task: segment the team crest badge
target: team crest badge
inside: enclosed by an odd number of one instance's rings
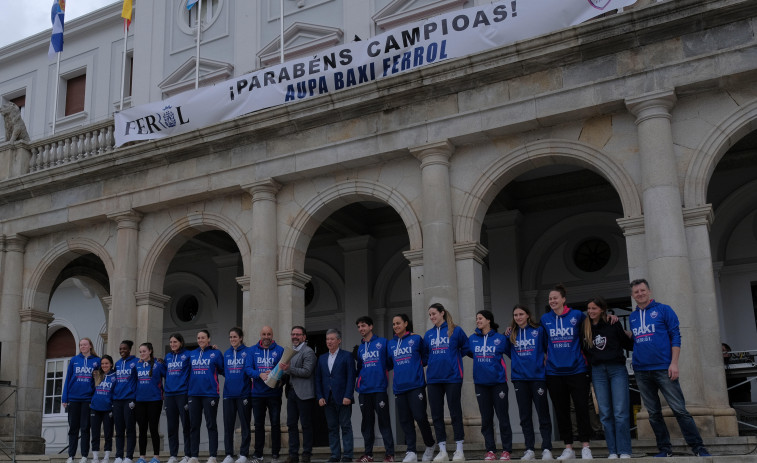
[[[210,353],[210,356],[209,356],[211,359],[215,357],[215,353]]]
[[[498,395],[500,399],[504,399],[506,395],[504,392],[505,391],[500,391]]]
[[[419,400],[423,400],[424,396],[423,393],[419,393],[418,396]]]
[[[171,127],[175,127],[176,125],[176,120],[174,112],[172,111],[172,107],[169,105],[164,108],[163,107],[164,112],[163,116],[165,125],[170,128]]]
[[[384,401],[380,401],[379,404],[378,404],[380,408],[384,408],[386,404],[385,403]]]
[[[135,363],[132,362],[129,366],[130,370],[131,369],[135,368]]]
[[[412,339],[408,341],[408,344],[409,346],[413,346],[415,344],[414,339],[413,341]]]
[[[571,325],[575,326],[576,325],[578,320],[577,319],[576,317],[572,317],[570,320]]]
[[[500,339],[496,339],[492,342],[496,345],[497,345],[501,344],[501,340]]]
[[[93,362],[93,367],[96,368],[98,367],[98,363],[96,361],[94,364]]]
[[[532,337],[537,337],[538,335],[538,330],[532,330],[531,333]]]
[[[593,342],[596,348],[600,350],[604,350],[607,341],[606,337],[605,337],[598,335],[594,338]]]
[[[376,347],[377,349],[381,349],[382,345],[381,343],[376,343]]]
[[[241,357],[245,358],[247,355],[247,353],[246,352],[242,352],[241,355]]]
[[[274,352],[270,355],[272,355],[272,357],[276,358],[278,355],[276,352]]]
[[[187,356],[186,355],[182,355],[181,358],[182,361],[187,359]]]
[[[605,9],[610,2],[610,0],[588,0],[591,5],[595,8],[601,10]]]
[[[540,388],[537,389],[537,393],[541,396],[545,395],[544,394],[544,389],[540,387]]]
[[[654,319],[656,319],[658,315],[658,312],[655,310],[650,313],[650,317]]]

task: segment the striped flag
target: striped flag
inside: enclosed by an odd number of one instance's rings
[[[128,31],[130,25],[132,16],[133,4],[132,0],[124,0],[123,5],[121,17],[125,19],[125,26]]]
[[[187,5],[186,3],[187,10],[191,10],[193,6],[197,3],[198,0],[187,0]]]
[[[54,0],[51,10],[52,33],[50,43],[48,54],[50,59],[54,59],[56,53],[62,52],[63,46],[64,15],[65,11],[65,0]]]

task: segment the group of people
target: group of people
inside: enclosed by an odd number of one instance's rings
[[[527,306],[515,305],[510,326],[501,334],[490,310],[477,311],[475,331],[468,337],[445,307],[437,302],[427,309],[432,328],[423,335],[416,334],[406,313],[393,316],[391,341],[375,334],[373,319],[364,315],[355,321],[361,342],[354,353],[341,348],[342,336],[337,328],[326,331],[327,351],[318,358],[307,344],[307,330],[301,326],[291,328],[293,356],[282,362],[283,348],[275,343],[271,327],[262,328],[259,343],[247,348],[240,327],[229,330],[230,348],[223,354],[211,342],[206,329],[197,334],[198,349],[186,351],[182,335],[172,334],[165,360],[155,359],[150,342],[140,345],[138,359],[131,355],[132,341],[122,341],[119,350],[121,358],[115,365],[109,356],[97,357],[88,338],[80,340],[80,354],[71,360],[62,397],[69,414],[69,463],[75,455],[80,431],[82,463],[87,463],[91,424],[93,463],[109,463],[113,425],[116,431],[116,463],[132,463],[137,423],[139,430],[139,463],[146,463],[147,431],[152,437],[154,455],[150,463],[159,463],[158,419],[165,399],[170,457],[167,463],[178,463],[178,427],[180,422],[184,433],[184,463],[197,463],[201,420],[205,418],[209,441],[209,463],[216,463],[218,440],[216,417],[220,397],[218,375],[225,375],[223,399],[225,463],[248,463],[251,415],[254,415],[255,441],[251,463],[262,463],[265,438],[265,416],[269,414],[272,463],[278,463],[281,446],[280,414],[283,394],[287,397],[288,463],[311,463],[313,444],[313,411],[316,404],[324,409],[329,433],[330,463],[353,461],[352,407],[356,390],[362,416],[361,429],[365,452],[354,461],[372,463],[376,420],[385,448],[384,462],[396,461],[388,403],[388,370],[392,370],[396,412],[405,437],[406,452],[402,463],[449,461],[444,416],[445,398],[455,443],[452,461],[465,461],[462,403],[463,356],[473,357],[473,381],[480,414],[486,461],[511,459],[512,445],[505,355],[511,359],[511,372],[526,448],[522,460],[536,460],[532,407],[538,412],[542,460],[552,460],[552,431],[547,392],[553,401],[559,433],[565,447],[557,460],[575,459],[571,411],[573,403],[583,459],[591,459],[588,391],[593,386],[610,458],[631,458],[629,381],[623,349],[634,349],[633,364],[636,380],[662,458],[672,456],[670,437],[662,415],[658,392],[662,393],[674,413],[684,437],[696,456],[710,455],[685,404],[677,376],[681,341],[678,319],[672,307],[653,301],[647,280],[631,281],[631,292],[637,306],[628,319],[631,330],[624,330],[601,297],[590,300],[586,313],[566,307],[566,289],[559,284],[549,294],[549,310],[537,324]],[[237,417],[241,424],[241,447],[234,461],[233,434]],[[273,387],[265,382],[276,365],[284,375]],[[497,415],[502,451],[497,451],[493,420]],[[99,459],[100,425],[105,429],[105,454]],[[419,458],[415,424],[426,447]],[[302,454],[297,424],[302,428]],[[426,412],[429,405],[433,432]]]

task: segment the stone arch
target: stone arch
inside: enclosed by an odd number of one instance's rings
[[[59,243],[52,248],[44,255],[35,268],[28,282],[25,286],[22,307],[43,311],[47,311],[54,284],[58,276],[68,263],[80,256],[92,253],[102,261],[110,281],[113,277],[114,265],[109,253],[100,243],[88,238],[77,237]]]
[[[506,154],[489,166],[466,195],[460,215],[456,221],[456,242],[471,242],[478,241],[484,217],[491,203],[502,188],[518,176],[532,169],[558,163],[574,165],[586,168],[598,173],[608,181],[619,195],[625,217],[639,217],[642,211],[639,193],[634,182],[627,172],[604,152],[584,143],[569,140],[551,139],[529,143]]]
[[[695,151],[688,167],[684,182],[684,207],[693,207],[705,205],[707,201],[707,191],[711,177],[718,163],[732,145],[750,132],[757,130],[757,100],[754,100],[740,108],[714,127]]]
[[[228,234],[236,244],[241,256],[245,275],[250,275],[250,247],[243,231],[234,221],[222,215],[209,212],[193,212],[176,220],[161,233],[150,248],[145,258],[138,277],[137,292],[154,291],[160,293],[162,289],[167,270],[172,258],[181,246],[194,236],[205,231],[219,230]]]
[[[735,227],[744,219],[745,215],[753,211],[757,208],[757,183],[753,182],[741,187],[727,196],[715,212],[710,239],[712,246],[712,259],[715,261],[725,261],[727,246]]]
[[[397,191],[380,183],[361,179],[353,179],[332,185],[312,198],[304,205],[293,219],[280,250],[279,263],[279,270],[294,269],[303,270],[304,260],[308,245],[312,236],[323,221],[334,212],[343,207],[359,201],[381,201],[392,207],[402,219],[409,237],[410,249],[422,249],[421,229],[419,220],[409,201]]]
[[[382,268],[375,280],[373,291],[373,308],[387,308],[388,292],[397,278],[399,272],[408,267],[408,261],[402,252],[408,250],[403,247],[395,252],[388,260]]]

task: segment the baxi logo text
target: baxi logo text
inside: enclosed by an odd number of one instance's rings
[[[432,347],[439,347],[448,346],[449,344],[449,338],[447,337],[439,337],[437,338],[432,338],[430,343]]]
[[[193,359],[192,361],[192,365],[196,367],[201,366],[209,366],[210,364],[210,359]]]
[[[516,341],[515,347],[518,348],[523,348],[534,347],[536,346],[535,339],[520,339]]]
[[[555,328],[549,330],[550,337],[561,336],[572,336],[573,334],[573,328]]]
[[[635,337],[647,334],[651,334],[655,333],[655,326],[656,325],[653,324],[649,325],[643,325],[637,328],[633,328],[633,333]]]
[[[491,353],[495,353],[495,347],[493,346],[475,346],[474,351],[477,353],[486,354]]]
[[[137,134],[151,134],[171,128],[189,123],[189,119],[185,119],[182,114],[181,106],[172,107],[169,105],[164,108],[162,113],[158,113],[150,114],[140,118],[130,121],[126,123],[124,135],[128,136],[134,129]]]
[[[412,348],[410,347],[404,347],[402,348],[398,348],[394,350],[394,356],[398,356],[403,355],[412,354]]]
[[[377,350],[375,351],[367,351],[363,353],[362,358],[364,360],[375,359],[379,358],[379,351]]]

